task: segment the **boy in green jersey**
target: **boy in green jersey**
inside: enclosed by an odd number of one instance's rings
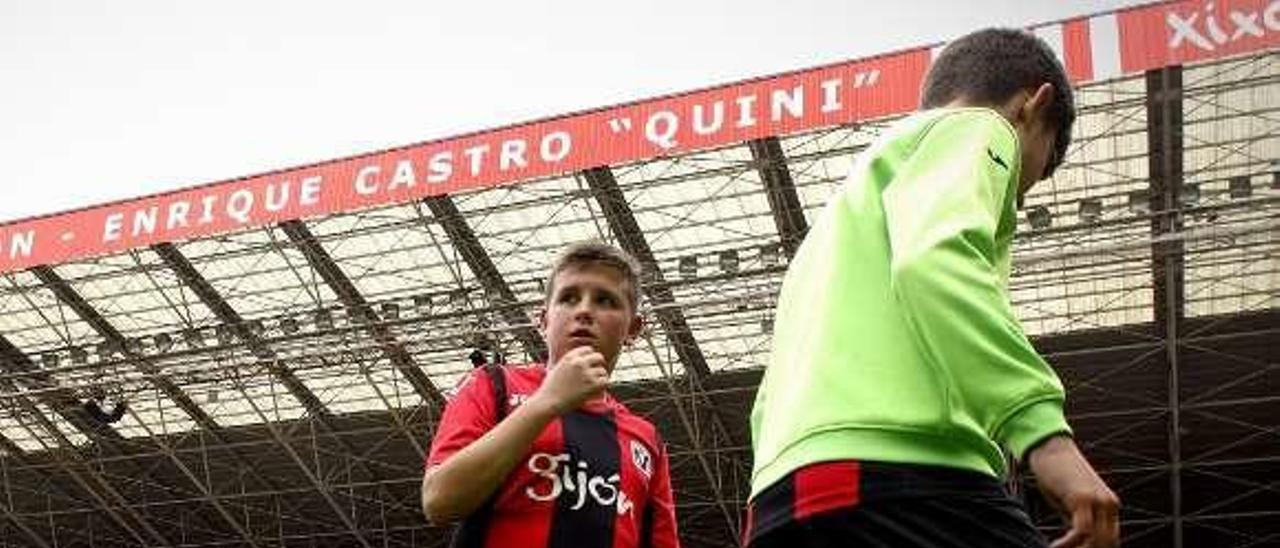
[[[757,394],[751,420],[754,468],[744,541],[752,547],[787,546],[986,547],[1046,545],[1020,504],[1002,489],[1007,454],[1030,467],[1046,497],[1061,509],[1070,526],[1053,547],[1110,547],[1118,544],[1118,500],[1078,451],[1063,413],[1064,391],[1055,373],[1034,350],[1013,314],[1007,291],[1017,205],[1035,183],[1050,176],[1062,160],[1075,116],[1072,92],[1059,61],[1041,40],[1024,31],[993,29],[973,33],[951,43],[938,57],[926,78],[921,111],[897,123],[859,156],[849,179],[828,202],[789,266],[779,297],[771,359]]]

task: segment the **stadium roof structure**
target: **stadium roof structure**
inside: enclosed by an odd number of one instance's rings
[[[769,348],[774,300],[788,259],[860,150],[915,104],[933,46],[343,159],[0,226],[0,513],[0,544],[7,546],[444,546],[448,531],[427,525],[418,505],[422,458],[447,392],[471,367],[467,354],[479,348],[524,361],[544,351],[532,317],[542,302],[547,264],[569,242],[595,237],[623,246],[647,265],[642,307],[650,328],[614,372],[615,394],[658,424],[670,448],[684,546],[734,546],[750,468],[748,413]],[[1077,87],[1080,116],[1064,168],[1029,195],[1015,248],[1011,295],[1023,324],[1069,387],[1069,415],[1084,448],[1123,499],[1126,546],[1265,546],[1280,543],[1280,351],[1280,74],[1277,5],[1223,1],[1215,14],[1198,1],[1151,5],[1036,27],[1059,52]],[[1052,533],[1059,523],[1022,474],[1009,484],[1027,498],[1037,521]]]

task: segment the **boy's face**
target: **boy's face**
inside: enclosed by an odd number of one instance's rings
[[[540,328],[548,344],[549,364],[553,364],[565,353],[578,346],[591,346],[603,355],[611,373],[623,343],[634,339],[639,333],[642,323],[627,298],[627,281],[618,269],[605,265],[586,264],[568,267],[555,275],[552,294],[540,316]]]

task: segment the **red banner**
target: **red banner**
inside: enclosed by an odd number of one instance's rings
[[[931,49],[918,49],[672,96],[219,183],[77,211],[0,225],[0,272],[118,252],[159,242],[182,240],[291,220],[417,200],[423,197],[525,181],[605,165],[614,165],[734,144],[763,136],[786,135],[910,111],[917,107],[921,85],[931,58]],[[1103,79],[1174,64],[1275,48],[1280,31],[1280,1],[1213,0],[1158,4],[1033,28],[1061,57],[1073,81]]]
[[[181,240],[289,220],[420,199],[429,196],[485,187],[732,144],[771,135],[784,135],[907,111],[918,105],[920,84],[929,62],[929,51],[922,49],[726,86],[377,153],[15,223],[0,228],[0,272],[116,252],[160,242]]]
[[[1252,0],[1211,0],[1171,3],[1118,13],[1121,41],[1121,68],[1126,73],[1135,72],[1269,49],[1280,45],[1280,1]]]

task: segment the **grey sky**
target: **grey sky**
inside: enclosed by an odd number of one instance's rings
[[[952,2],[932,0],[878,2],[725,0],[656,0],[626,3],[584,0],[504,2],[348,1],[56,1],[0,0],[0,222],[50,213],[621,102],[937,42],[986,25],[1021,26],[1142,3],[1122,0]]]

